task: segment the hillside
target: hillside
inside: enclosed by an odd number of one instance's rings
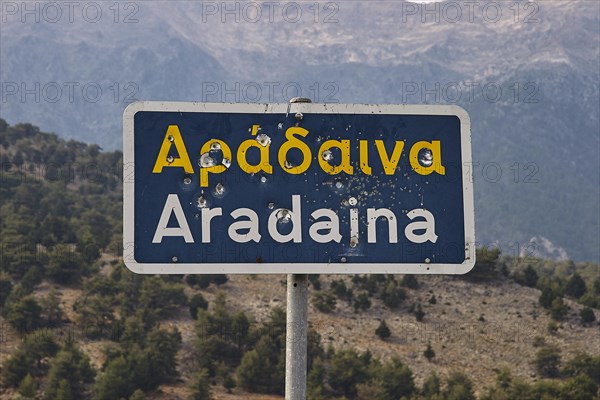
[[[367,312],[355,313],[350,306],[343,304],[333,313],[321,313],[312,305],[309,310],[309,323],[322,337],[324,346],[331,344],[337,348],[351,347],[361,351],[369,350],[375,356],[386,360],[397,354],[411,367],[420,386],[432,371],[445,378],[457,369],[465,372],[473,381],[479,396],[496,382],[496,371],[507,366],[516,377],[535,382],[540,379],[532,364],[537,349],[534,344],[537,337],[543,337],[546,343],[558,346],[565,360],[579,353],[600,355],[600,337],[597,326],[580,326],[577,315],[582,306],[570,301],[571,313],[560,325],[557,334],[548,334],[547,326],[551,319],[538,303],[539,290],[523,287],[506,279],[499,279],[483,283],[473,283],[459,278],[441,277],[419,277],[420,289],[410,291],[401,308],[392,311],[377,301]],[[226,284],[199,291],[211,302],[218,290],[226,293],[230,309],[244,311],[260,320],[266,319],[271,308],[276,306],[285,307],[285,276],[231,276]],[[195,362],[189,354],[194,334],[194,321],[184,308],[175,317],[162,320],[163,325],[176,327],[182,332],[183,342],[178,357],[184,378],[188,378]],[[35,293],[40,296],[48,293],[50,287],[57,287],[63,294],[61,304],[67,315],[76,316],[70,311],[73,301],[81,296],[80,292],[45,283]],[[92,356],[92,362],[98,369],[102,364],[101,347],[109,342],[80,338],[82,348]],[[9,330],[5,334],[8,339],[3,345],[2,360],[16,348],[18,335]],[[392,336],[384,342],[375,336],[374,331],[383,318],[392,331]],[[407,310],[412,302],[423,303],[426,317],[419,323]],[[185,399],[185,383],[175,385],[163,385],[160,389],[165,393],[177,393]],[[429,342],[437,355],[430,363],[422,354]],[[223,398],[246,398],[247,394],[239,390],[234,391],[235,396],[228,396],[221,390]],[[323,285],[339,276],[321,276]],[[436,295],[437,304],[429,304],[428,299]],[[170,399],[175,397],[157,395],[151,398]],[[197,291],[187,290],[189,296]],[[480,316],[484,316],[485,322],[479,321]],[[595,313],[600,320],[600,311]]]
[[[209,390],[218,398],[281,399],[285,317],[285,275],[139,276],[127,271],[120,258],[121,214],[120,152],[102,152],[98,146],[64,140],[28,124],[10,126],[0,120],[0,155],[2,166],[0,243],[3,252],[0,258],[0,345],[0,398],[18,398],[17,392],[55,398],[112,399],[116,398],[183,399]],[[598,393],[600,362],[600,270],[598,264],[501,257],[497,250],[482,248],[474,271],[463,277],[429,276],[311,276],[309,320],[310,399],[367,399],[371,393],[404,393],[411,399],[467,398],[505,395],[516,400],[513,390],[528,398],[587,399]],[[381,339],[375,333],[384,319],[391,336]],[[377,378],[390,375],[400,386],[391,389]],[[429,361],[423,354],[429,344],[434,353]],[[548,354],[555,359],[539,361],[541,354]],[[440,379],[436,388],[432,372]]]

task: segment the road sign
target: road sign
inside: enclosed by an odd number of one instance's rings
[[[124,260],[129,269],[138,273],[338,273],[460,274],[470,271],[475,261],[473,192],[470,172],[471,146],[469,117],[463,109],[455,106],[336,104],[250,104],[135,102],[124,111]]]

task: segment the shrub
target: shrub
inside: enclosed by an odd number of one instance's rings
[[[389,337],[391,336],[391,332],[385,321],[386,320],[382,320],[377,328],[376,327],[375,333],[380,339],[384,340]]]
[[[398,307],[402,300],[406,298],[406,293],[404,289],[398,286],[397,282],[394,280],[389,280],[385,287],[382,291],[381,298],[385,306],[389,307],[391,309]]]
[[[0,308],[2,308],[12,289],[12,285],[11,281],[9,277],[3,273],[0,272]]]
[[[420,286],[415,276],[411,274],[408,275],[404,275],[401,282],[401,286],[406,287],[410,289],[416,289]]]
[[[206,288],[212,283],[219,285],[225,284],[228,280],[228,277],[224,274],[205,274],[197,275],[187,275],[185,278],[185,282],[190,286],[197,286],[202,289]]]
[[[310,282],[315,290],[320,290],[321,288],[321,283],[319,277],[321,276],[318,274],[309,274],[308,277],[309,282]]]
[[[189,302],[189,310],[191,315],[193,319],[197,319],[197,312],[199,308],[206,310],[208,307],[208,301],[199,293],[198,293],[193,296],[192,297]]]
[[[423,384],[421,394],[426,398],[432,398],[440,393],[440,379],[434,371],[425,381]]]
[[[598,386],[591,378],[586,375],[579,375],[575,377],[567,379],[563,384],[560,390],[560,399],[579,400],[593,399],[598,393]]]
[[[410,398],[415,391],[415,386],[412,372],[408,366],[402,363],[400,359],[394,356],[392,359],[381,367],[376,369],[376,375],[380,383],[384,390],[385,395],[384,399],[393,399]]]
[[[42,309],[32,295],[28,295],[17,300],[13,303],[9,301],[6,308],[5,316],[8,322],[18,331],[22,333],[26,332],[30,332],[41,326],[41,315]]]
[[[556,347],[551,346],[547,346],[540,349],[537,353],[534,361],[534,365],[539,374],[545,377],[553,378],[558,376],[560,363],[561,361],[560,350]]]
[[[212,397],[209,378],[208,377],[208,373],[206,370],[202,370],[193,377],[191,388],[192,388],[192,400],[210,400]]]
[[[84,397],[83,395],[85,384],[92,382],[95,375],[95,373],[90,364],[89,357],[77,348],[72,345],[68,345],[65,349],[60,351],[52,361],[47,384],[46,383],[45,399],[58,399],[67,398],[67,392],[72,399],[78,399]]]
[[[355,312],[357,312],[361,310],[363,311],[369,309],[371,306],[371,302],[367,293],[363,292],[355,298],[353,307],[354,307]]]
[[[79,281],[84,272],[87,267],[87,264],[82,255],[69,244],[56,244],[48,253],[48,262],[46,270],[46,275],[59,283],[75,283]]]
[[[590,307],[584,307],[580,312],[580,317],[583,324],[588,324],[594,322],[596,319],[594,312]]]
[[[564,291],[566,295],[574,297],[578,299],[586,292],[586,286],[585,282],[581,276],[576,272],[572,276],[567,282],[565,286]]]
[[[18,386],[28,373],[34,376],[42,374],[45,368],[42,364],[42,359],[55,355],[59,348],[52,335],[42,332],[34,332],[26,337],[24,343],[5,361],[1,371],[2,381],[5,386]]]
[[[552,335],[555,335],[558,331],[559,327],[557,323],[553,320],[549,322],[547,326],[547,332]]]
[[[566,315],[568,311],[568,306],[566,305],[561,297],[556,297],[552,302],[552,304],[549,311],[552,318],[559,321],[563,319]]]
[[[600,386],[600,355],[592,356],[582,353],[575,356],[566,363],[563,371],[564,375],[572,377],[583,374],[587,375],[594,380]]]
[[[224,379],[223,383],[223,387],[227,390],[228,393],[232,393],[232,389],[236,387],[236,383],[234,378],[230,375],[228,373]]]
[[[435,352],[432,348],[430,343],[428,343],[427,347],[424,351],[423,354],[426,359],[430,362],[435,356]]]
[[[473,385],[469,377],[463,373],[459,372],[453,372],[448,378],[446,382],[446,387],[442,393],[444,399],[451,400],[475,400],[475,396],[473,390]]]
[[[111,400],[129,397],[133,392],[135,388],[135,383],[133,380],[133,374],[126,360],[122,355],[109,361],[104,371],[97,380],[94,386],[94,400]]]
[[[237,376],[240,386],[249,391],[263,393],[283,394],[284,387],[285,367],[285,349],[280,347],[276,340],[275,341],[269,334],[261,336],[255,348],[245,353],[237,370]]]
[[[421,322],[423,319],[425,315],[425,313],[422,309],[421,305],[420,303],[416,305],[416,308],[414,312],[415,317],[418,322]]]
[[[354,349],[338,350],[332,357],[329,374],[329,384],[336,394],[345,396],[348,398],[355,398],[357,390],[357,385],[367,382],[371,377],[369,368],[371,361],[371,357],[370,353],[358,354]]]
[[[555,290],[550,287],[546,286],[547,287],[543,287],[539,298],[539,302],[542,307],[546,308],[550,308],[554,299],[558,297],[559,297],[559,295]]]
[[[23,379],[19,385],[18,391],[20,395],[26,398],[34,398],[36,394],[37,386],[35,380],[32,378],[31,374],[27,374]]]
[[[539,277],[535,269],[531,265],[527,265],[523,270],[516,273],[514,277],[515,281],[520,284],[524,286],[531,287],[536,287]]]
[[[331,293],[324,291],[318,291],[313,294],[312,303],[314,307],[320,311],[325,313],[330,312],[334,310],[336,306],[336,298]]]
[[[340,279],[341,280],[335,280],[331,282],[330,287],[331,291],[334,295],[340,299],[345,300],[350,300],[352,296],[352,291],[347,288],[344,281]]]
[[[164,317],[169,315],[178,308],[187,304],[187,298],[185,295],[183,286],[180,284],[171,284],[166,282],[158,277],[148,277],[143,280],[139,293],[139,302],[140,306],[146,309],[151,310],[159,315]]]

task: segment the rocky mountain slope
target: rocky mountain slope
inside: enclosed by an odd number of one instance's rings
[[[582,352],[594,355],[600,355],[600,338],[597,325],[582,326],[577,316],[582,305],[567,301],[571,311],[553,335],[547,329],[550,318],[538,303],[539,290],[520,286],[505,279],[474,283],[460,278],[428,276],[418,278],[420,288],[408,291],[408,295],[398,310],[390,310],[375,298],[369,310],[358,313],[341,301],[333,313],[321,313],[311,305],[309,309],[309,324],[322,336],[322,344],[326,347],[331,344],[335,348],[354,348],[360,351],[368,350],[375,356],[385,360],[397,355],[410,366],[419,385],[434,371],[442,378],[457,370],[465,372],[473,381],[478,395],[484,394],[495,383],[496,372],[504,367],[510,368],[513,376],[532,381],[540,380],[532,363],[541,341],[559,347],[564,361]],[[201,292],[211,303],[218,291],[223,291],[232,310],[245,310],[258,321],[266,319],[272,307],[285,307],[285,276],[275,275],[252,276],[230,275],[227,284],[217,287],[211,286]],[[182,399],[187,397],[187,371],[193,368],[195,361],[191,356],[192,342],[195,338],[194,323],[187,310],[182,310],[160,324],[165,327],[174,326],[182,332],[183,344],[178,356],[183,379],[180,384],[162,386],[153,398],[162,399]],[[103,362],[102,347],[111,342],[98,339],[89,331],[88,335],[78,334],[78,343],[90,356],[94,366],[99,368]],[[71,306],[81,295],[81,291],[62,288],[61,305],[67,316],[74,317]],[[216,399],[248,398],[248,394],[237,388],[232,394],[227,394],[222,387],[214,387]],[[7,326],[2,357],[17,346],[17,336]],[[390,338],[381,341],[374,333],[381,320],[385,320],[392,333]],[[418,323],[408,309],[413,302],[423,303],[424,320]],[[429,342],[436,355],[430,363],[422,354]],[[36,291],[39,297],[47,294],[53,284],[45,283]],[[321,281],[325,287],[340,276],[322,276]],[[278,397],[255,395],[257,399],[270,399]],[[433,295],[437,304],[427,302]],[[106,274],[111,267],[105,267],[102,272]],[[187,288],[190,295],[197,291]]]
[[[542,235],[577,260],[600,261],[598,234],[600,227],[600,126],[598,110],[600,106],[600,6],[596,1],[500,2],[459,9],[447,3],[426,6],[403,2],[300,3],[299,11],[287,3],[275,9],[231,2],[229,15],[219,2],[145,2],[121,4],[118,9],[102,3],[98,15],[78,7],[70,17],[66,8],[58,19],[40,2],[38,14],[26,14],[22,8],[4,10],[0,33],[0,79],[2,83],[1,116],[11,123],[30,121],[67,137],[98,143],[106,148],[121,148],[121,112],[131,100],[279,102],[301,94],[319,102],[350,102],[459,104],[468,110],[472,119],[477,235],[481,243],[499,242],[505,253],[520,254],[531,237]]]

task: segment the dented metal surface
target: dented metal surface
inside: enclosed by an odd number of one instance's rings
[[[469,269],[474,260],[474,238],[471,181],[465,180],[463,167],[470,161],[470,134],[467,115],[461,108],[440,106],[288,104],[251,105],[192,103],[137,103],[126,115],[126,141],[135,141],[135,151],[125,143],[126,158],[135,163],[134,179],[126,184],[126,196],[135,199],[135,207],[128,202],[126,244],[135,242],[128,265],[140,266],[137,272],[158,271],[221,271],[230,273],[285,272],[311,272],[462,273]],[[160,243],[151,243],[168,194],[177,194],[194,243],[187,243],[180,237],[163,236]],[[171,143],[167,163],[180,159],[172,136],[165,137],[168,125],[177,125],[190,157],[199,157],[191,175],[179,167],[165,166],[160,173],[152,173],[163,139]],[[286,135],[291,127],[308,130],[306,137],[295,136],[310,149],[310,166],[301,173],[294,173],[305,166],[305,154],[293,147],[278,159],[279,152],[288,139]],[[244,243],[242,228],[231,236],[232,224],[252,219],[252,215],[234,219],[230,214],[239,208],[254,211],[258,222],[255,239]],[[324,218],[314,218],[311,213],[322,209],[335,211],[340,239],[321,242],[328,227],[311,229]],[[248,165],[264,167],[265,161],[258,147],[267,149],[272,173],[261,170],[251,173],[242,171],[237,149],[244,140],[253,140],[257,147],[250,147],[243,156]],[[438,169],[426,175],[415,173],[415,164],[410,162],[411,150],[419,141],[440,142],[439,161],[430,147],[415,151],[415,162],[427,170],[438,164],[446,167],[443,175]],[[428,236],[429,241],[419,243],[419,230],[415,228],[411,235],[403,233],[408,225],[427,218],[425,211],[435,217],[434,236]],[[269,217],[273,212],[280,237],[293,239],[280,243],[269,229]],[[211,217],[207,229],[202,209],[212,210],[221,209],[221,215]],[[300,235],[294,234],[293,212],[300,214]],[[390,210],[390,217],[368,218],[380,209]],[[208,185],[202,188],[199,176],[204,168]],[[206,229],[212,230],[211,242],[203,242]],[[293,195],[300,198],[299,206],[295,211],[292,206]],[[179,224],[171,215],[167,229]],[[224,145],[231,149],[231,159],[225,157]],[[172,258],[177,257],[177,269],[163,264],[173,263]],[[193,189],[181,191],[177,181]],[[410,213],[416,210],[419,217],[411,219]],[[208,152],[199,152],[209,142]],[[332,140],[334,146],[322,150]],[[396,236],[390,232],[396,226]]]

